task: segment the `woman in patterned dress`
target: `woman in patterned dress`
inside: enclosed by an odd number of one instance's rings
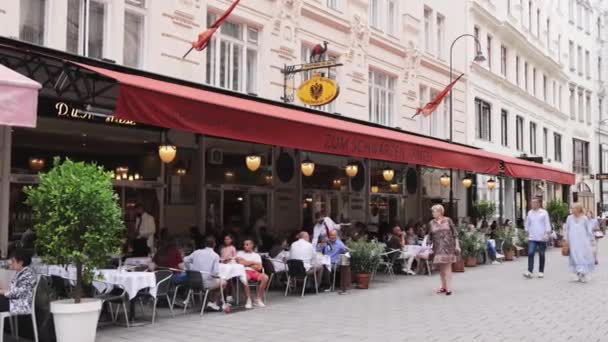
[[[452,263],[457,262],[457,256],[460,252],[460,249],[457,232],[453,221],[449,218],[444,216],[444,207],[441,205],[434,205],[431,209],[433,217],[429,224],[429,233],[433,247],[433,263],[439,266],[440,272],[441,286],[437,293],[444,293],[447,295],[451,295],[450,287],[452,278]]]

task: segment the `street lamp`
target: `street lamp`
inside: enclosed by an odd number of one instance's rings
[[[474,35],[468,34],[462,34],[454,39],[450,46],[450,61],[449,76],[450,80],[449,84],[451,84],[453,80],[453,47],[457,41],[464,37],[469,37],[473,38],[476,44],[476,54],[473,60],[479,63],[484,62],[486,59],[483,54],[481,48],[481,44],[479,40]],[[449,143],[453,142],[453,87],[450,91],[449,102],[450,107],[449,114]],[[453,182],[450,182],[450,186],[449,201],[450,206],[449,210],[450,216],[453,216]],[[453,177],[453,169],[450,168],[450,179],[454,178]]]

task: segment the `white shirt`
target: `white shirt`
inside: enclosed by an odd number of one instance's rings
[[[196,250],[192,253],[184,258],[184,262],[189,265],[188,269],[195,271],[204,272],[203,278],[207,280],[211,278],[212,275],[219,275],[219,265],[220,257],[213,249],[209,248]]]
[[[249,262],[253,262],[257,264],[262,264],[262,260],[260,255],[254,252],[237,251],[237,257],[245,260]],[[246,265],[246,270],[248,270],[259,271],[251,267],[247,266]]]
[[[333,221],[330,217],[324,217],[322,223],[318,223],[314,226],[313,233],[312,245],[316,248],[317,245],[321,237],[327,237],[327,231],[338,230],[340,229],[340,226]]]
[[[154,245],[154,236],[156,229],[155,221],[153,216],[145,212],[140,216],[142,217],[137,217],[135,223],[135,227],[138,233],[138,238],[143,238],[147,239],[147,246],[153,251]]]
[[[303,261],[304,266],[307,272],[310,269],[316,260],[317,253],[316,253],[315,249],[311,243],[302,239],[300,239],[292,243],[290,250],[289,259],[294,260],[299,260]]]
[[[533,209],[529,211],[527,216],[525,225],[525,229],[528,233],[528,237],[530,241],[545,241],[547,240],[552,229],[551,227],[549,215],[545,209],[540,208],[535,210]]]

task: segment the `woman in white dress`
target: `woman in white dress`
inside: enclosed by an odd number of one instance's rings
[[[565,237],[569,246],[569,265],[570,271],[576,274],[578,281],[585,282],[588,280],[588,275],[594,270],[595,262],[593,251],[594,236],[591,227],[588,223],[588,219],[584,214],[582,205],[578,203],[574,203],[571,210],[571,215],[568,216],[565,227],[566,228]]]
[[[595,262],[595,266],[599,264],[598,255],[598,241],[601,236],[597,234],[602,234],[601,231],[599,222],[597,218],[595,217],[593,212],[589,210],[587,213],[588,220],[588,224],[590,225],[595,238],[594,241],[593,249]]]

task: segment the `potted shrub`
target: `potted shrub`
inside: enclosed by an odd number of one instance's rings
[[[487,243],[486,238],[484,234],[477,233],[477,246],[476,250],[477,264],[482,264],[485,262],[486,258],[485,259],[486,253],[486,245]]]
[[[464,260],[466,267],[473,267],[477,265],[478,245],[476,234],[468,232],[465,232],[460,240],[460,245],[462,257]]]
[[[381,261],[381,255],[384,251],[384,248],[378,243],[374,241],[368,241],[360,240],[349,243],[348,247],[350,251],[352,271],[357,281],[357,288],[363,289],[367,289],[369,285],[370,276]]]
[[[507,261],[512,261],[514,258],[515,249],[514,242],[514,234],[513,229],[515,228],[509,227],[504,227],[499,230],[499,236],[503,243],[502,247],[506,262]]]
[[[564,221],[569,213],[569,208],[568,204],[560,200],[552,200],[547,204],[546,209],[550,217],[552,227],[556,234],[557,238],[556,246],[561,247],[561,243],[563,239],[562,228]]]
[[[484,219],[487,221],[489,221],[496,211],[496,204],[492,201],[481,200],[477,201],[473,204],[473,211],[477,219]]]
[[[111,172],[104,171],[101,166],[68,160],[62,161],[55,157],[53,168],[46,173],[41,173],[39,186],[26,188],[27,199],[26,203],[32,207],[34,215],[34,227],[37,238],[36,243],[37,250],[47,264],[72,265],[76,268],[76,284],[71,299],[51,302],[51,306],[58,342],[94,342],[98,320],[102,304],[100,300],[92,298],[86,298],[83,291],[85,285],[93,281],[94,269],[105,266],[108,256],[119,250],[121,244],[120,237],[124,228],[117,196],[113,190]]]
[[[462,245],[465,233],[466,233],[466,225],[461,225],[460,227],[459,225],[458,236],[459,241],[461,248],[461,253],[458,257],[456,262],[452,264],[452,271],[455,272],[462,273],[460,272],[465,272],[465,262],[463,258],[462,249]]]

